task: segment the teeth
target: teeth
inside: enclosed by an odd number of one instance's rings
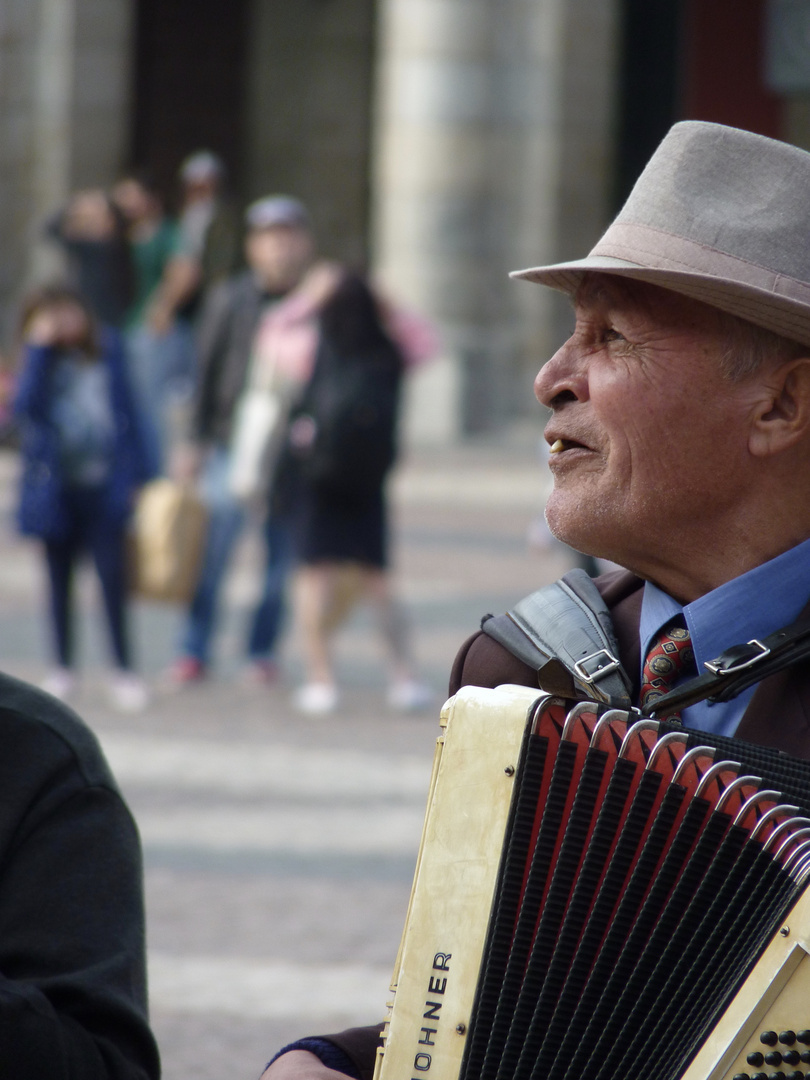
[[[550,447],[550,453],[555,454],[560,453],[564,448],[564,444],[561,439],[557,439]]]

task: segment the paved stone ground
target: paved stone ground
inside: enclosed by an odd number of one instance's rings
[[[239,683],[240,644],[259,565],[256,538],[247,537],[228,583],[215,678],[183,693],[161,692],[159,674],[171,658],[181,615],[172,608],[142,603],[134,611],[134,637],[143,670],[156,686],[154,702],[138,717],[111,712],[104,697],[104,652],[94,582],[88,573],[80,581],[83,681],[75,706],[100,736],[140,825],[145,849],[152,1011],[167,1080],[248,1080],[257,1076],[270,1053],[292,1037],[381,1019],[404,916],[420,830],[440,707],[454,650],[487,611],[501,611],[528,591],[556,577],[570,565],[564,548],[529,549],[526,534],[542,503],[543,481],[531,444],[504,447],[483,444],[413,456],[400,470],[393,487],[396,585],[411,614],[421,674],[436,689],[436,708],[409,717],[392,713],[384,706],[385,664],[372,624],[360,610],[339,633],[339,669],[345,692],[339,713],[327,719],[302,719],[289,708],[289,692],[301,670],[295,634],[284,643],[284,684],[265,690]],[[16,461],[7,452],[0,460],[0,660],[6,670],[36,682],[45,671],[40,569],[35,548],[15,537],[10,519]]]

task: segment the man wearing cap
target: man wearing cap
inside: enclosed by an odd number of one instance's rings
[[[224,192],[226,172],[222,159],[210,150],[199,150],[189,155],[180,166],[181,204],[179,222],[184,254],[197,268],[197,288],[187,300],[182,313],[187,317],[192,316],[206,289],[230,275],[236,270],[239,262],[239,220],[234,208]]]
[[[196,681],[206,675],[221,583],[247,516],[246,493],[234,483],[236,420],[247,391],[266,374],[276,380],[281,375],[287,396],[309,377],[314,359],[317,336],[315,317],[319,306],[332,287],[338,270],[331,264],[314,261],[314,244],[306,210],[297,199],[279,194],[258,200],[246,212],[245,254],[248,270],[212,288],[202,313],[199,327],[200,379],[193,410],[191,441],[176,454],[173,471],[179,479],[189,479],[201,471],[201,490],[209,511],[209,526],[201,576],[188,613],[180,654],[168,674],[176,686]],[[266,522],[268,557],[263,594],[254,613],[247,644],[248,676],[266,682],[276,674],[272,655],[281,617],[283,588],[289,561],[287,533],[283,523],[270,514]],[[269,476],[257,476],[257,495],[266,493]]]
[[[545,430],[555,487],[546,507],[552,533],[579,550],[627,566],[596,581],[612,617],[623,668],[639,703],[669,687],[651,688],[651,673],[661,642],[686,646],[676,680],[689,679],[732,645],[765,639],[810,612],[810,293],[810,153],[750,133],[700,121],[676,124],[657,150],[613,224],[585,260],[522,271],[512,276],[557,288],[572,297],[575,331],[537,375],[534,393],[552,413]],[[770,675],[726,703],[699,702],[681,710],[685,724],[810,757],[810,668],[806,660]],[[364,1028],[295,1043],[273,1061],[266,1080],[323,1080],[345,1074],[368,1080],[373,1070],[378,1028]],[[450,693],[467,684],[493,687],[506,682],[538,686],[538,673],[481,631],[464,643],[451,673]]]

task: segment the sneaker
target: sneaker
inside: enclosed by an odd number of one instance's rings
[[[181,656],[176,659],[166,673],[166,680],[170,686],[177,688],[202,681],[206,676],[206,668],[202,661],[192,656]]]
[[[337,687],[330,683],[309,683],[302,686],[294,693],[292,701],[295,708],[302,712],[313,715],[321,715],[331,713],[336,709],[339,697]]]
[[[240,674],[240,680],[244,685],[257,687],[268,686],[278,683],[281,676],[281,671],[279,666],[275,661],[264,658],[259,658],[251,661],[245,666]]]
[[[111,677],[108,689],[109,696],[112,706],[121,712],[140,712],[149,704],[150,695],[146,685],[140,677],[130,671],[118,671]]]
[[[427,686],[412,679],[394,683],[389,688],[387,699],[389,706],[399,711],[406,712],[422,711],[428,708],[434,703],[435,697],[433,691]]]
[[[60,700],[64,701],[69,699],[76,690],[76,677],[70,669],[63,667],[57,667],[50,671],[40,683],[40,688]]]

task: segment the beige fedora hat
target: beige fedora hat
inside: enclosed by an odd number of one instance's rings
[[[701,301],[810,346],[810,152],[750,132],[707,122],[687,121],[674,125],[653,155],[615,220],[585,259],[513,272],[512,277],[534,281],[572,294],[585,271],[598,271],[650,282]]]

